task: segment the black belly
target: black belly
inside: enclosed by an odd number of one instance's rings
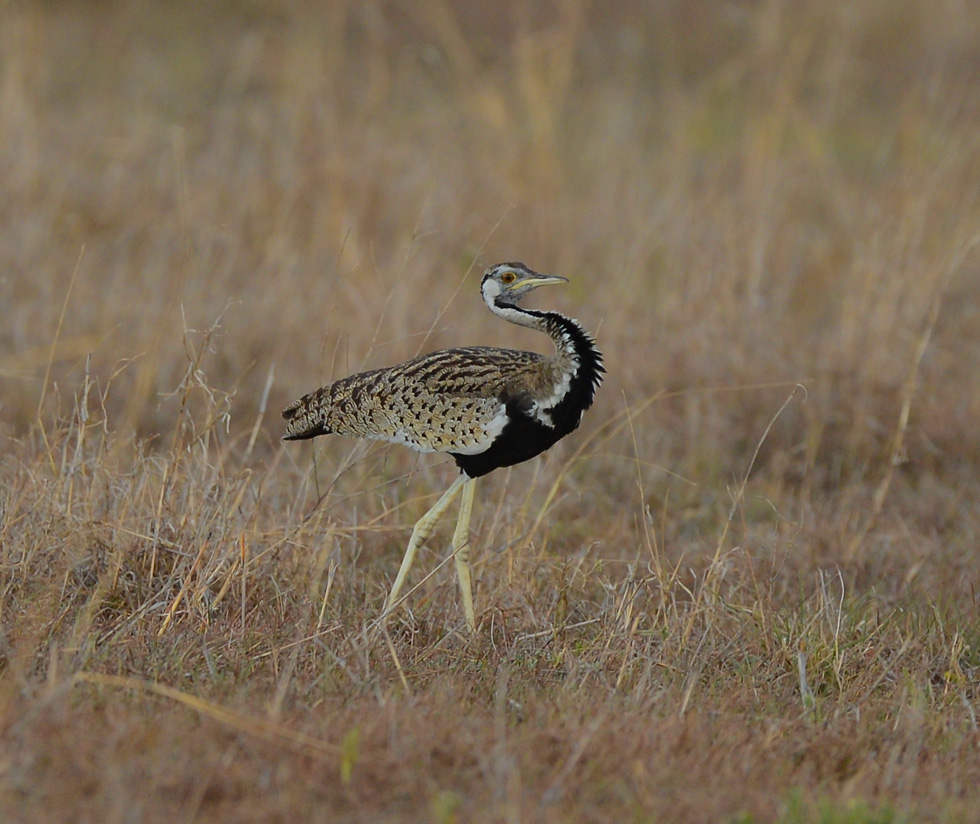
[[[499,468],[513,465],[529,460],[549,448],[571,430],[562,431],[546,426],[522,413],[511,418],[486,452],[474,455],[451,453],[460,469],[470,478],[477,478]]]

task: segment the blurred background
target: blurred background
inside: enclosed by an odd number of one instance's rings
[[[964,0],[541,0],[188,1],[0,0],[0,807],[13,820],[336,820],[886,822],[976,818],[980,555],[980,3]],[[538,459],[482,478],[472,524],[478,632],[464,639],[455,579],[445,563],[449,524],[421,550],[409,596],[380,637],[376,622],[413,524],[456,474],[451,459],[334,438],[282,445],[279,409],[326,381],[445,346],[483,344],[549,351],[549,341],[492,317],[477,295],[483,268],[513,259],[570,281],[528,297],[529,306],[562,310],[596,334],[609,375],[580,429]]]
[[[973,477],[978,456],[980,322],[976,240],[980,219],[980,7],[964,1],[692,2],[342,2],[295,4],[255,2],[7,2],[0,9],[0,420],[12,437],[71,414],[87,369],[114,436],[166,446],[189,368],[208,389],[187,402],[220,405],[229,433],[251,430],[268,387],[268,411],[255,448],[277,450],[278,410],[299,394],[357,369],[385,365],[437,347],[466,343],[548,348],[536,335],[497,322],[478,301],[479,275],[492,262],[515,259],[572,281],[546,299],[596,332],[610,369],[595,421],[638,409],[631,433],[607,443],[592,465],[616,495],[632,488],[637,471],[653,486],[647,503],[662,505],[670,477],[696,507],[742,477],[767,425],[797,381],[807,386],[773,425],[755,464],[766,492],[868,509],[876,483],[897,464],[911,491],[930,482],[946,491],[930,497],[927,532],[945,528]]]

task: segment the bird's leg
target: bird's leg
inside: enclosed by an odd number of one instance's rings
[[[395,606],[396,600],[414,560],[417,550],[430,535],[439,519],[458,494],[462,486],[467,479],[465,475],[460,474],[438,500],[415,524],[404,558],[385,603],[382,613],[383,621]]]
[[[459,515],[452,541],[452,549],[459,581],[467,627],[470,632],[475,632],[475,617],[471,586],[471,578],[468,560],[469,556],[469,526],[475,491],[475,479],[467,479],[463,485]]]

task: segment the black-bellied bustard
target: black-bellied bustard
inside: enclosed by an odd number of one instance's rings
[[[408,446],[418,451],[448,453],[454,458],[462,473],[415,525],[402,563],[385,603],[383,618],[392,610],[419,547],[433,531],[435,524],[461,491],[462,499],[452,544],[467,626],[473,632],[475,623],[468,558],[468,536],[476,479],[500,467],[514,465],[538,455],[578,427],[584,411],[591,406],[604,372],[602,356],[589,333],[575,320],[553,311],[537,311],[519,307],[520,300],[536,287],[566,282],[567,278],[538,274],[521,263],[500,263],[486,270],[481,283],[482,297],[493,314],[515,324],[549,334],[558,351],[552,358],[526,351],[481,347],[456,348],[434,352],[392,367],[355,374],[305,395],[282,412],[287,422],[284,440],[302,440],[326,434],[383,440]]]

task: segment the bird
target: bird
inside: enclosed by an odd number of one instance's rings
[[[523,308],[519,302],[536,288],[569,282],[565,277],[538,273],[519,261],[491,265],[483,275],[480,288],[483,301],[494,315],[511,323],[548,334],[556,348],[553,357],[522,350],[486,347],[460,347],[431,352],[397,365],[353,374],[302,396],[283,411],[285,441],[304,440],[330,434],[402,444],[422,453],[443,453],[452,456],[461,473],[414,526],[402,563],[381,612],[382,623],[399,603],[398,597],[418,550],[458,495],[462,499],[451,544],[468,631],[476,631],[469,561],[469,527],[477,479],[496,469],[522,463],[545,451],[578,427],[585,411],[591,407],[606,370],[594,338],[578,321],[557,312]]]

